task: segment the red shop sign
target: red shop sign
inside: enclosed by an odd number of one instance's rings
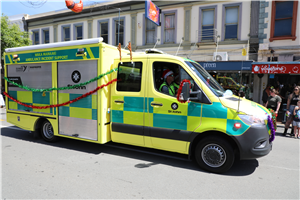
[[[300,74],[300,64],[274,64],[270,63],[272,64],[253,64],[252,67],[252,71],[253,73],[264,74]]]

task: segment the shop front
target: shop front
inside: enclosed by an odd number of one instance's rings
[[[252,62],[252,73],[255,74],[254,78],[254,82],[258,83],[254,88],[254,96],[256,96],[259,98],[254,99],[254,101],[262,103],[262,98],[263,90],[269,85],[274,87],[277,91],[278,95],[280,95],[282,99],[282,105],[280,109],[283,113],[287,102],[288,95],[292,93],[295,85],[300,85],[300,62]]]
[[[245,97],[249,99],[253,99],[253,93],[254,75],[252,72],[252,65],[253,61],[208,61],[204,62],[197,62],[205,69],[221,84],[224,89],[229,89],[233,91],[233,92],[237,92],[239,87],[243,89]]]
[[[252,65],[252,72],[261,76],[266,76],[267,80],[267,84],[265,85],[270,85],[274,87],[283,98],[286,99],[287,95],[292,92],[295,85],[300,85],[300,62],[253,62]]]

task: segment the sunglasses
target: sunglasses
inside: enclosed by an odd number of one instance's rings
[[[168,75],[172,77],[175,75],[171,74],[173,75]]]

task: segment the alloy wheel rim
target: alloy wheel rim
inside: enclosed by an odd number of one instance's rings
[[[216,168],[221,166],[225,163],[226,159],[226,155],[225,151],[220,145],[214,144],[207,144],[202,150],[201,154],[202,158],[205,163],[206,164],[211,167]]]
[[[51,139],[53,136],[54,135],[52,126],[51,125],[48,121],[44,126],[43,129],[44,136],[49,139]]]

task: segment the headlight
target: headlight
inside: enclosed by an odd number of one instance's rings
[[[240,114],[238,115],[243,122],[247,124],[252,126],[255,125],[265,125],[265,120],[267,120],[267,115],[263,116],[246,115],[242,115]]]

